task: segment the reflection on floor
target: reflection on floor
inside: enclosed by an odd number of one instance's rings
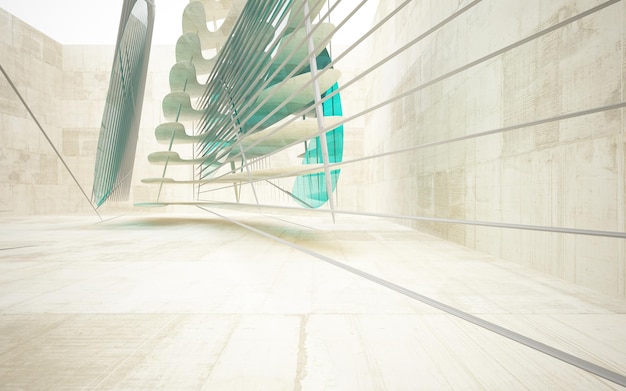
[[[100,223],[93,217],[51,217],[3,218],[0,222],[0,389],[328,390],[561,389],[620,389],[616,384],[455,317],[199,209],[192,215],[122,216]],[[467,312],[623,375],[626,361],[626,304],[568,283],[411,230],[387,221],[340,216],[334,226],[329,217],[265,216],[219,211],[232,219]]]

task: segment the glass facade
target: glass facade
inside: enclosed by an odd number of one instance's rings
[[[144,0],[126,0],[123,7],[111,76],[100,132],[95,163],[92,200],[98,207],[108,199],[127,200],[129,195],[142,107],[147,68],[154,18],[154,5]]]

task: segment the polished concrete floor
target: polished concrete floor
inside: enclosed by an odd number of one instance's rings
[[[90,216],[4,218],[0,219],[0,390],[72,390],[76,389],[161,390],[514,390],[518,389],[583,390],[621,389],[619,385],[478,326],[324,261],[324,257],[393,283],[620,374],[626,374],[626,304],[545,275],[385,221],[339,216],[335,225],[325,216],[262,216],[224,210],[217,212],[282,240],[278,241],[204,211],[191,208],[186,215],[122,216],[101,222]]]

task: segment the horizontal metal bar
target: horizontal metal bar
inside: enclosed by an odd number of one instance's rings
[[[563,351],[511,330],[498,325],[456,308],[418,293],[409,289],[356,268],[266,232],[219,214],[206,208],[198,207],[224,220],[249,230],[260,235],[285,245],[363,278],[451,315],[540,352],[622,386],[626,386],[626,376]]]

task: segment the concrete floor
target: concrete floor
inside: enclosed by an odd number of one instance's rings
[[[0,222],[0,390],[76,389],[181,390],[350,390],[539,389],[588,390],[621,389],[618,385],[348,272],[305,253],[194,208],[192,215],[122,216],[101,223],[94,217],[53,217],[3,218]],[[334,226],[327,217],[261,216],[219,210],[227,216],[315,252],[407,288],[621,374],[626,373],[626,304],[574,285],[411,230],[391,222],[340,216]]]

